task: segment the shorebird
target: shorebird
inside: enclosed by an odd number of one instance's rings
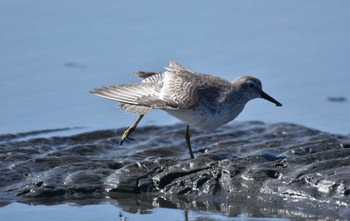
[[[123,110],[139,115],[136,121],[130,126],[126,130],[121,137],[120,144],[135,130],[138,124],[144,116],[153,109],[158,109],[163,110],[186,123],[185,138],[190,156],[194,158],[193,152],[191,147],[189,127],[196,127],[208,131],[213,130],[235,119],[242,111],[247,102],[256,98],[263,98],[273,103],[277,106],[283,105],[270,96],[262,90],[262,85],[259,79],[249,76],[242,76],[237,78],[231,82],[221,78],[207,74],[199,73],[189,70],[172,60],[164,72],[136,72],[137,76],[143,80],[140,83],[106,86],[92,90],[91,93],[101,97],[113,100],[119,102],[118,106]]]

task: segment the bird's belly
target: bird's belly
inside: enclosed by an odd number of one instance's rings
[[[200,129],[208,131],[213,130],[233,120],[241,111],[224,110],[212,112],[207,111],[203,110],[187,109],[174,109],[170,110],[164,110],[167,112],[178,119],[183,121],[189,125],[190,126],[200,128]]]

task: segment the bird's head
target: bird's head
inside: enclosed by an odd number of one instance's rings
[[[257,98],[262,98],[269,101],[273,103],[277,106],[282,106],[282,104],[270,96],[262,90],[262,85],[260,80],[256,78],[249,76],[243,76],[237,78],[232,82],[233,86],[238,88],[241,92],[247,101]]]

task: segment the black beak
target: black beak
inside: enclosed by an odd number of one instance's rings
[[[283,105],[270,96],[263,91],[261,93],[261,98],[265,99],[275,104],[277,105],[275,106],[281,106]]]

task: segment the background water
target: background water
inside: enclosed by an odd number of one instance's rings
[[[89,90],[104,85],[125,83],[139,81],[132,73],[137,70],[160,71],[173,59],[192,70],[212,74],[231,80],[242,74],[248,74],[261,78],[264,90],[283,104],[281,109],[268,102],[259,99],[249,103],[237,120],[261,120],[267,122],[286,122],[297,123],[331,132],[348,134],[350,118],[349,86],[350,28],[350,1],[322,1],[318,0],[300,1],[199,1],[106,1],[80,0],[44,1],[36,0],[30,1],[2,0],[0,6],[0,134],[36,130],[79,126],[87,130],[128,126],[136,119],[136,115],[128,115],[115,108],[115,103],[89,94]],[[153,111],[139,125],[162,124],[171,124],[178,121],[160,111]],[[330,102],[327,97],[346,97],[345,102]]]
[[[87,91],[102,85],[118,84],[139,81],[132,73],[137,70],[162,71],[172,58],[192,70],[214,74],[229,80],[243,74],[254,75],[262,80],[264,90],[283,104],[283,108],[277,108],[272,104],[263,100],[256,100],[248,104],[245,110],[237,119],[241,120],[261,120],[267,122],[287,122],[298,123],[334,133],[349,133],[350,111],[350,102],[329,102],[326,98],[342,96],[349,99],[350,16],[350,1],[227,1],[223,2],[207,1],[196,2],[180,1],[72,1],[0,1],[0,98],[1,102],[0,115],[0,133],[13,133],[31,130],[81,126],[88,130],[129,126],[137,117],[116,109],[114,102],[93,96]],[[160,111],[155,111],[142,120],[141,125],[176,123],[176,119]]]

